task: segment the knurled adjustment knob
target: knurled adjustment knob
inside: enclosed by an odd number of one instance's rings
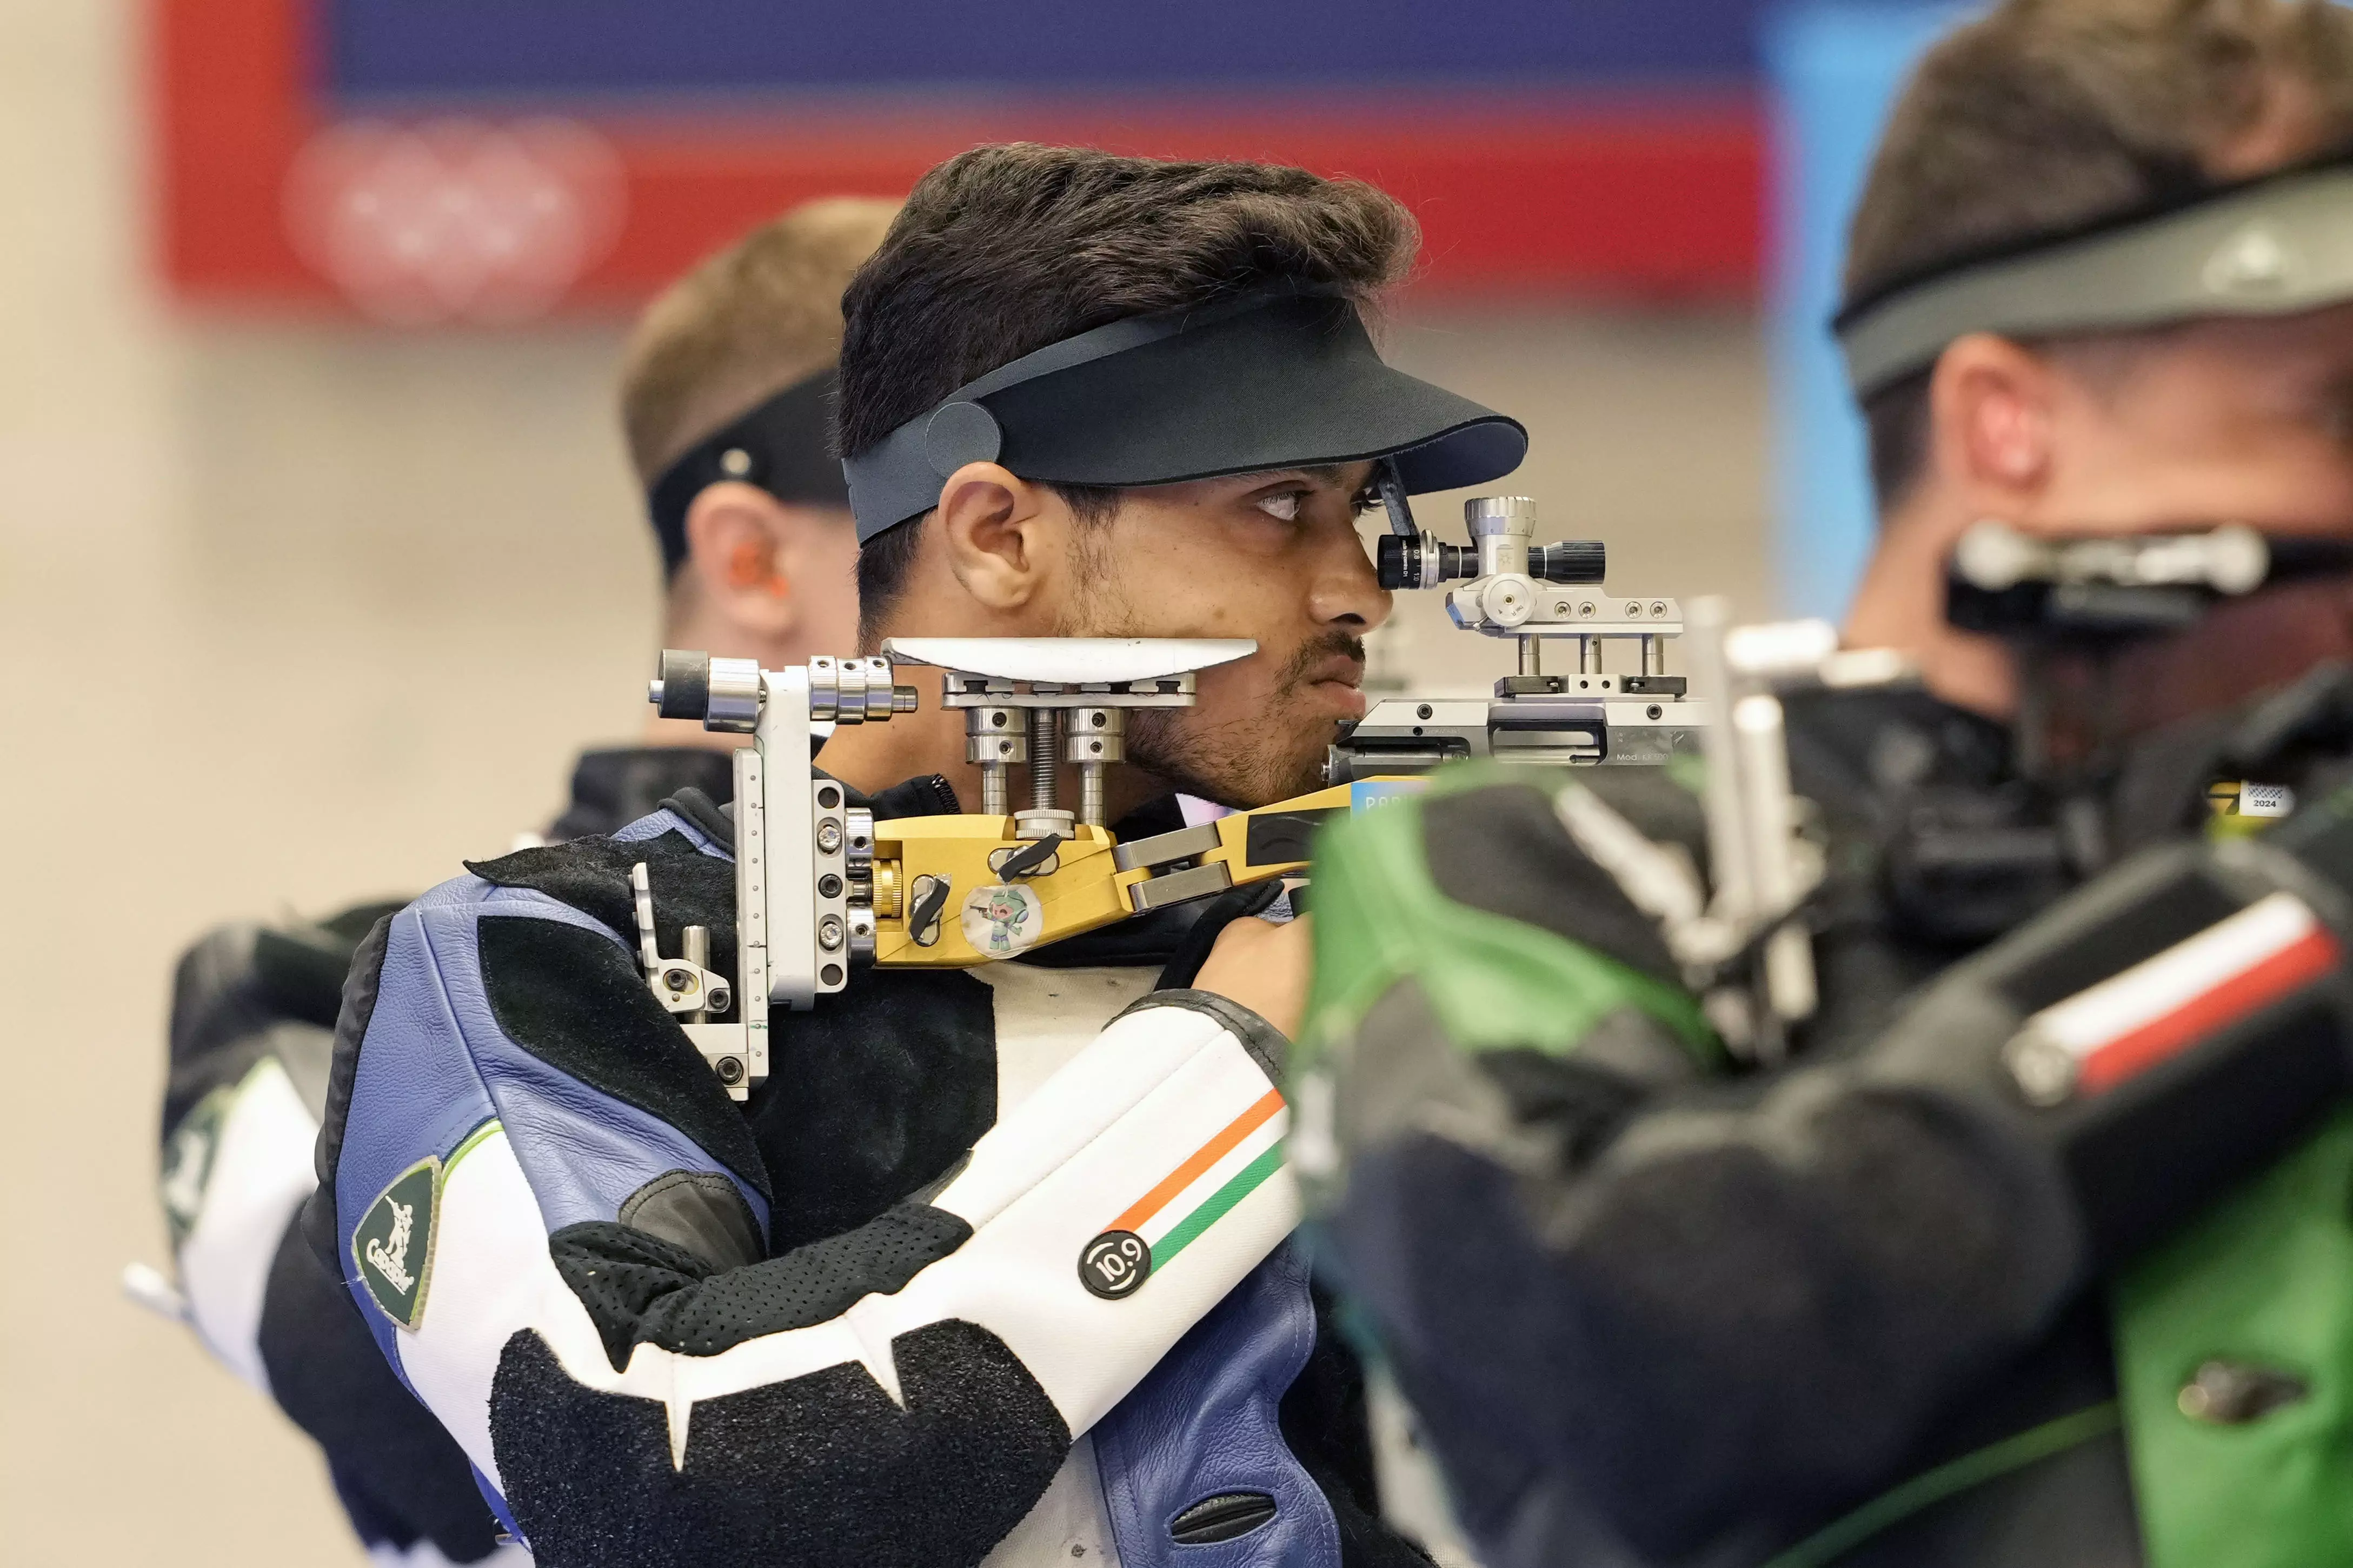
[[[711,657],[705,652],[665,648],[660,652],[658,675],[649,689],[649,698],[662,718],[701,721],[706,716],[709,701]]]

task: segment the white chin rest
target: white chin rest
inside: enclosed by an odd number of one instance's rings
[[[1066,685],[1109,684],[1170,678],[1241,658],[1256,651],[1256,642],[1246,639],[1113,638],[887,638],[882,652],[890,659],[940,667],[957,672],[1018,681],[1042,681]]]

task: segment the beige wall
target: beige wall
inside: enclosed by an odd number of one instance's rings
[[[627,488],[607,408],[615,331],[577,325],[506,335],[396,337],[347,326],[179,321],[152,296],[142,273],[132,39],[122,0],[0,0],[0,916],[5,1092],[0,1092],[0,1253],[14,1268],[0,1310],[0,1553],[22,1563],[319,1564],[353,1560],[308,1448],[169,1325],[122,1302],[114,1281],[128,1259],[164,1260],[151,1188],[166,969],[176,948],[208,921],[425,886],[552,810],[575,746],[635,727],[653,626],[649,550]],[[1392,340],[1400,361],[1525,416],[1538,442],[1522,487],[1542,499],[1547,532],[1608,538],[1621,592],[1727,587],[1760,608],[1761,363],[1747,318],[1490,311],[1408,315]],[[1400,651],[1466,679],[1501,669],[1501,654],[1438,631],[1418,605]],[[1441,503],[1424,516],[1459,529],[1459,512]]]

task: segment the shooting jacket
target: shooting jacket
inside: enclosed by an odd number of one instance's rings
[[[1357,1370],[1319,1319],[1303,1264],[1281,1244],[1292,1220],[1271,1031],[1242,1009],[1181,987],[1237,900],[1209,918],[1134,922],[1021,963],[975,973],[877,973],[810,1015],[777,1016],[775,1077],[739,1109],[645,990],[628,943],[628,867],[646,862],[668,950],[687,922],[713,929],[713,968],[733,970],[729,822],[692,793],[615,834],[490,861],[374,928],[350,976],[323,1109],[316,1184],[280,1249],[310,1287],[311,1318],[358,1331],[372,1363],[457,1455],[505,1531],[549,1563],[733,1562],[1401,1563],[1423,1559],[1377,1522]],[[1141,1236],[1155,1266],[1127,1300],[1080,1289],[1084,1244],[1121,1229]],[[936,781],[917,781],[872,802],[879,816],[943,808]]]

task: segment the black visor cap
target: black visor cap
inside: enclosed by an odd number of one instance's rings
[[[997,460],[1023,478],[1045,482],[1120,488],[1392,458],[1409,493],[1485,484],[1517,468],[1528,447],[1527,432],[1517,421],[1384,364],[1351,301],[1328,295],[1284,295],[1240,311],[1208,311],[1198,324],[976,396],[997,426]],[[860,538],[866,538],[913,514],[860,518]]]

